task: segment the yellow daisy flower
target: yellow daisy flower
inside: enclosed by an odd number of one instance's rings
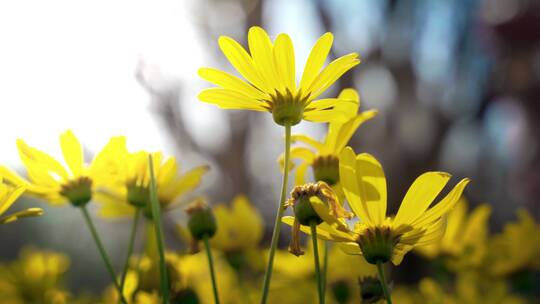
[[[4,224],[16,221],[20,218],[26,217],[39,216],[43,214],[43,210],[40,208],[29,208],[10,214],[11,215],[2,216],[14,203],[24,192],[27,189],[23,186],[15,186],[4,182],[3,178],[0,175],[0,217],[0,224]]]
[[[337,99],[351,101],[351,102],[337,104],[335,108],[341,109],[346,116],[346,121],[334,121],[330,122],[328,131],[324,141],[321,142],[306,135],[291,135],[291,142],[301,142],[311,147],[293,147],[291,150],[291,157],[302,160],[296,169],[295,184],[300,185],[306,183],[306,176],[308,168],[311,167],[315,181],[323,181],[332,186],[339,184],[339,154],[345,147],[360,125],[372,118],[377,114],[377,110],[370,110],[357,114],[360,104],[359,96],[356,90],[348,88],[342,91]],[[283,166],[284,158],[284,154],[280,158],[280,162]]]
[[[325,122],[338,119],[343,119],[345,115],[337,105],[341,102],[339,98],[316,99],[346,72],[359,63],[358,54],[351,53],[335,60],[323,69],[323,67],[333,42],[333,35],[329,33],[323,34],[315,44],[306,63],[300,83],[296,84],[295,61],[293,45],[290,37],[286,34],[279,34],[273,42],[265,31],[259,27],[251,27],[248,33],[249,54],[239,43],[229,37],[221,36],[218,42],[221,49],[225,56],[237,71],[244,77],[246,81],[220,70],[209,68],[200,68],[199,73],[200,77],[218,86],[217,88],[206,89],[199,94],[199,99],[204,102],[214,104],[223,109],[241,109],[259,111],[267,111],[272,113],[275,122],[280,125],[294,126],[303,119],[315,122]]]
[[[101,204],[100,215],[107,217],[114,217],[130,215],[135,212],[135,207],[142,207],[145,215],[151,217],[151,211],[149,198],[150,192],[149,152],[141,151],[129,154],[124,141],[119,143],[118,147],[103,157],[103,163],[116,162],[113,166],[115,172],[110,174],[111,180],[100,189],[96,200]],[[165,159],[160,151],[152,154],[158,192],[158,197],[162,210],[170,209],[182,196],[196,188],[201,182],[204,175],[208,170],[209,166],[199,166],[179,175],[179,165],[175,157]]]
[[[28,193],[44,199],[54,205],[60,205],[69,202],[76,206],[80,206],[84,205],[90,201],[94,192],[96,187],[102,183],[104,177],[101,171],[96,169],[93,164],[89,165],[84,163],[83,151],[82,145],[72,131],[68,130],[61,134],[60,139],[60,144],[65,163],[67,167],[46,153],[28,145],[23,139],[17,139],[17,146],[20,158],[26,168],[29,181],[27,181],[5,167],[0,168],[1,174],[10,182],[16,185],[24,185],[27,189]],[[115,142],[112,139],[108,146]],[[96,159],[101,157],[97,154]],[[104,152],[109,148],[105,147]]]
[[[444,232],[444,215],[450,211],[457,203],[470,179],[463,179],[435,206],[428,208],[450,179],[452,175],[442,172],[427,172],[418,177],[408,190],[395,217],[386,217],[386,181],[382,167],[374,157],[368,154],[356,155],[352,149],[348,147],[340,155],[340,177],[347,201],[353,212],[359,219],[352,230],[348,225],[344,217],[337,216],[328,205],[323,203],[319,200],[311,200],[312,207],[324,222],[317,226],[317,234],[322,239],[338,242],[346,253],[361,255],[370,263],[375,264],[391,261],[396,265],[400,264],[405,254],[416,246],[426,245],[436,241],[441,238]],[[282,220],[292,226],[295,218],[286,217]],[[308,227],[302,226],[302,231],[309,233]]]
[[[460,201],[452,211],[448,213],[447,219],[446,230],[443,237],[429,245],[425,246],[419,246],[415,249],[423,255],[432,259],[441,256],[451,258],[456,266],[463,264],[466,268],[474,265],[478,265],[482,262],[487,250],[487,240],[489,232],[488,221],[491,210],[489,205],[483,204],[474,209],[468,216],[467,214],[468,204],[465,198],[461,198]]]

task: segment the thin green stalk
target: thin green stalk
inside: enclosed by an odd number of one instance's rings
[[[273,264],[275,252],[278,242],[280,234],[281,226],[281,222],[285,208],[284,203],[286,199],[287,188],[288,182],[289,164],[290,160],[291,126],[286,124],[285,129],[285,158],[283,178],[282,183],[280,200],[278,204],[278,208],[275,221],[269,254],[269,258],[264,278],[262,295],[261,302],[262,304],[266,304],[269,291],[269,289],[273,268]]]
[[[113,283],[115,287],[118,291],[122,302],[127,303],[123,296],[122,290],[117,280],[116,281],[116,276],[113,267],[101,241],[93,222],[85,206],[84,205],[80,207],[82,212],[83,216],[90,231],[98,249]]]
[[[209,267],[211,275],[211,278],[213,290],[214,300],[215,304],[219,304],[219,299],[217,285],[215,274],[214,266],[211,252],[211,248],[209,244],[209,242],[208,235],[205,235],[203,239],[204,244],[206,253],[207,253]]]
[[[129,242],[128,245],[127,255],[123,270],[120,284],[120,288],[123,290],[127,273],[129,266],[129,262],[133,251],[135,236],[136,238],[136,232],[141,212],[141,208],[137,208],[133,219],[132,225]]]
[[[391,295],[389,292],[387,284],[384,273],[383,264],[379,261],[378,263],[377,261],[377,266],[379,277],[383,291],[387,304],[392,304]]]
[[[156,238],[159,256],[160,264],[160,282],[162,294],[163,302],[164,304],[168,303],[169,299],[169,286],[165,255],[161,216],[160,206],[159,201],[157,195],[157,188],[155,176],[154,171],[152,155],[149,153],[149,167],[151,180],[150,181],[150,199],[153,223],[155,228]]]
[[[323,249],[323,260],[322,279],[322,286],[323,296],[325,296],[326,290],[327,281],[328,263],[328,243],[327,241],[323,241],[324,246]]]
[[[320,269],[319,256],[318,246],[317,233],[317,224],[314,220],[310,224],[312,241],[313,243],[314,263],[317,282],[317,287],[318,291],[319,301],[320,304],[324,304],[325,303],[325,299],[324,295],[322,278]]]

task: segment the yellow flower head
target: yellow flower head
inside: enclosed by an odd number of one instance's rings
[[[43,214],[43,210],[40,208],[30,208],[19,211],[6,216],[2,216],[24,192],[26,188],[22,185],[16,186],[9,184],[5,183],[2,177],[0,175],[0,217],[0,224],[4,224],[12,222],[24,217],[39,216]]]
[[[259,111],[267,111],[272,113],[275,122],[281,125],[295,125],[303,119],[315,122],[325,122],[338,119],[343,119],[344,114],[337,105],[344,102],[337,98],[315,100],[346,72],[359,63],[358,54],[352,53],[336,59],[323,69],[323,67],[333,42],[333,36],[330,32],[321,36],[314,46],[306,63],[299,86],[296,81],[294,49],[290,37],[286,34],[279,34],[273,42],[261,27],[251,27],[248,34],[248,42],[250,54],[237,42],[229,37],[221,36],[218,42],[222,51],[232,65],[247,81],[222,71],[210,68],[200,68],[199,75],[204,79],[218,86],[218,88],[206,89],[200,93],[199,99],[225,109],[241,109]]]
[[[65,255],[54,252],[37,250],[32,248],[26,248],[21,251],[17,260],[6,264],[0,264],[0,296],[3,303],[67,303],[66,297],[69,295],[63,286],[63,277],[69,266],[69,260]]]
[[[136,207],[142,207],[147,217],[151,215],[149,199],[150,176],[149,165],[149,157],[151,153],[154,169],[159,201],[163,209],[169,208],[188,192],[193,190],[201,183],[203,175],[209,170],[208,166],[199,166],[179,175],[179,165],[175,157],[165,159],[160,151],[152,153],[144,151],[132,153],[127,152],[125,140],[116,143],[114,148],[103,154],[99,162],[114,169],[108,173],[109,181],[102,186],[97,197],[98,202],[102,203],[100,214],[105,217],[115,217],[133,214]]]
[[[27,189],[28,193],[42,198],[55,205],[63,204],[69,202],[76,206],[84,205],[90,201],[94,193],[95,188],[103,182],[103,175],[99,170],[95,170],[101,166],[87,165],[84,162],[82,145],[73,133],[69,130],[61,134],[60,141],[62,152],[66,166],[65,166],[49,155],[29,145],[21,139],[17,140],[17,146],[20,158],[26,168],[29,181],[27,181],[5,167],[0,168],[4,177],[11,183],[18,185],[24,185]],[[100,158],[100,155],[96,155],[96,160]],[[115,141],[111,140],[108,146]]]
[[[468,216],[467,214],[468,204],[466,200],[462,197],[454,209],[448,213],[447,220],[446,230],[443,237],[429,245],[417,247],[418,252],[429,258],[433,258],[441,256],[451,258],[460,264],[467,267],[480,264],[487,250],[488,226],[488,221],[491,210],[490,206],[486,204],[481,205],[473,210]]]
[[[493,274],[498,276],[502,276],[511,274],[527,268],[540,269],[540,224],[536,223],[531,214],[524,209],[517,210],[518,221],[506,224],[501,234],[496,235],[490,240],[486,266],[488,271]]]
[[[339,184],[339,154],[345,147],[360,125],[377,115],[377,111],[373,110],[357,113],[360,106],[360,101],[359,96],[356,90],[350,88],[342,91],[337,99],[351,101],[337,104],[334,108],[341,109],[346,116],[346,121],[331,121],[325,139],[321,142],[305,135],[293,135],[290,140],[307,144],[311,148],[301,147],[295,147],[291,149],[291,157],[300,159],[302,161],[296,170],[295,184],[300,185],[306,183],[306,174],[309,167],[312,169],[315,181],[323,181],[332,186]],[[280,162],[283,166],[284,156],[280,155]]]
[[[317,227],[320,238],[339,242],[345,252],[352,254],[362,254],[369,263],[387,262],[391,260],[395,265],[400,264],[405,254],[416,246],[429,244],[441,238],[444,232],[444,215],[452,209],[458,201],[469,180],[464,179],[458,183],[440,203],[430,208],[431,203],[439,194],[451,178],[450,174],[442,172],[427,172],[416,179],[409,189],[402,202],[398,212],[394,218],[386,216],[387,199],[386,181],[382,167],[374,157],[368,154],[356,155],[352,149],[348,147],[340,154],[340,177],[345,195],[352,212],[360,219],[351,230],[343,218],[333,216],[331,210],[323,204],[314,205],[315,209],[324,221]],[[284,221],[292,225],[292,219],[286,217]],[[302,231],[309,232],[308,228]]]

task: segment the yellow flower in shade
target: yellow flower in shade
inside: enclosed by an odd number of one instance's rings
[[[178,174],[180,167],[178,161],[173,157],[164,158],[161,152],[152,152],[140,151],[133,153],[128,152],[124,141],[118,144],[116,148],[103,157],[102,163],[115,163],[113,172],[109,172],[110,180],[100,189],[96,200],[101,204],[100,215],[104,217],[116,217],[134,214],[135,207],[142,207],[147,216],[151,215],[149,198],[150,188],[149,154],[152,155],[158,193],[158,197],[162,210],[166,210],[172,208],[174,204],[179,202],[182,196],[195,189],[201,182],[204,175],[208,170],[209,166],[198,166],[182,174]]]
[[[218,88],[206,89],[199,94],[199,99],[204,102],[214,104],[223,109],[239,109],[259,111],[267,111],[273,114],[274,121],[280,125],[295,125],[303,119],[315,122],[325,122],[338,119],[344,119],[344,113],[337,105],[343,102],[338,98],[316,99],[324,92],[346,72],[359,63],[358,54],[353,53],[340,57],[324,67],[325,62],[333,42],[333,35],[329,33],[323,34],[315,44],[307,60],[300,83],[296,84],[295,59],[292,41],[287,34],[279,34],[273,42],[261,27],[251,27],[248,36],[249,53],[237,42],[230,37],[220,36],[218,43],[225,56],[237,71],[244,77],[246,81],[220,70],[209,68],[200,68],[199,75],[204,79],[218,86]]]
[[[540,269],[540,225],[536,223],[533,217],[524,209],[517,210],[518,221],[506,224],[502,233],[496,235],[490,240],[487,260],[486,263],[486,270],[495,275],[502,276],[512,274],[525,269]]]
[[[2,299],[2,303],[45,303],[49,304],[58,303],[68,303],[69,294],[63,285],[63,277],[69,266],[69,259],[62,254],[54,252],[38,250],[31,248],[25,248],[20,252],[18,260],[9,263],[5,263],[0,264],[0,299]]]
[[[442,172],[426,172],[416,179],[407,192],[395,217],[386,217],[386,179],[381,165],[374,157],[368,154],[356,155],[352,149],[348,147],[340,155],[340,178],[347,201],[352,211],[359,219],[351,230],[344,217],[340,217],[326,204],[312,201],[312,207],[324,222],[317,226],[318,236],[322,239],[338,242],[345,253],[363,255],[367,262],[374,264],[390,261],[396,265],[400,264],[405,254],[416,246],[426,245],[436,241],[443,236],[445,225],[444,216],[455,206],[470,179],[463,179],[436,205],[430,208],[431,203],[439,194],[451,178],[450,174]],[[295,219],[290,217],[285,217],[283,221],[292,226]],[[310,233],[306,226],[302,226],[302,231]]]
[[[359,303],[358,295],[360,294],[358,286],[358,279],[368,276],[376,276],[376,268],[357,256],[347,255],[335,245],[328,250],[328,270],[326,279],[327,281],[327,303]],[[313,248],[311,240],[306,240],[305,254],[301,256],[295,256],[286,251],[280,250],[276,251],[276,257],[274,266],[278,275],[285,276],[281,279],[310,281],[313,285],[310,289],[311,293],[315,286],[315,271],[313,265]],[[350,267],[353,263],[356,267]]]
[[[17,186],[6,184],[0,175],[0,224],[4,224],[16,221],[20,218],[26,217],[39,216],[43,214],[43,210],[40,208],[29,208],[10,214],[11,215],[2,216],[14,203],[20,196],[25,191],[25,187],[21,185]]]
[[[451,258],[454,265],[461,264],[468,267],[473,266],[478,266],[482,261],[487,251],[488,225],[488,221],[491,210],[490,206],[486,204],[481,205],[473,210],[468,216],[467,214],[468,204],[463,196],[454,209],[448,213],[447,220],[446,230],[443,237],[429,245],[416,247],[416,250],[428,258],[443,257]]]
[[[61,134],[60,139],[60,144],[66,167],[49,155],[39,150],[28,145],[21,139],[17,140],[17,146],[20,158],[26,168],[29,181],[25,180],[5,167],[0,168],[1,174],[11,183],[18,185],[24,185],[27,189],[27,193],[37,196],[46,200],[53,205],[58,205],[70,202],[76,206],[80,206],[84,205],[90,201],[96,187],[104,182],[104,175],[98,170],[95,170],[101,166],[86,165],[84,162],[82,145],[73,133],[69,130]],[[111,140],[108,145],[114,144],[114,140]],[[109,150],[106,146],[104,151]],[[97,154],[96,159],[101,157]]]
[[[168,252],[166,256],[167,267],[170,280],[170,303],[213,303],[212,288],[210,281],[210,274],[207,265],[206,255],[202,253],[191,255],[183,256]],[[141,304],[155,304],[162,303],[160,296],[160,281],[159,264],[157,260],[146,256],[134,257],[130,260],[130,268],[127,274],[123,293],[128,303]],[[220,300],[224,303],[239,303],[239,294],[238,283],[234,272],[218,254],[215,261],[216,271],[220,274],[217,278],[217,282],[220,293]],[[104,303],[119,303],[117,290],[111,285],[104,294]]]
[[[329,128],[326,137],[322,142],[305,135],[292,135],[291,140],[307,144],[311,148],[301,147],[292,147],[290,157],[302,160],[296,169],[295,184],[300,185],[306,183],[306,178],[307,170],[311,167],[315,181],[323,181],[332,186],[336,186],[339,182],[339,154],[345,147],[360,125],[377,115],[377,111],[373,110],[357,113],[360,103],[358,93],[353,89],[344,89],[337,99],[351,101],[338,104],[334,107],[340,109],[346,114],[346,121],[333,121],[329,123]],[[283,154],[280,158],[280,162],[283,166],[284,157]]]
[[[212,208],[218,228],[214,236],[209,240],[212,247],[223,252],[238,253],[249,251],[257,248],[263,236],[263,220],[261,216],[244,195],[237,195],[228,207],[226,204],[217,204]],[[186,241],[191,242],[191,236],[183,225],[178,224],[177,231],[180,237]]]

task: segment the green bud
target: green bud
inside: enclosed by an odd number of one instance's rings
[[[308,196],[304,196],[299,198],[296,202],[294,206],[294,213],[296,218],[301,225],[308,226],[314,221],[318,226],[323,221],[316,212],[313,208],[310,201]]]
[[[187,207],[185,211],[190,217],[188,221],[188,227],[191,234],[194,239],[201,240],[206,236],[211,237],[216,233],[217,227],[215,218],[211,209],[201,200],[197,200]]]
[[[69,200],[72,205],[76,207],[81,207],[87,204],[91,200],[92,196],[92,181],[90,178],[82,176],[77,179],[69,181],[61,187],[60,194]]]
[[[362,303],[376,303],[384,298],[384,294],[382,286],[378,278],[372,277],[365,277],[359,280]]]

